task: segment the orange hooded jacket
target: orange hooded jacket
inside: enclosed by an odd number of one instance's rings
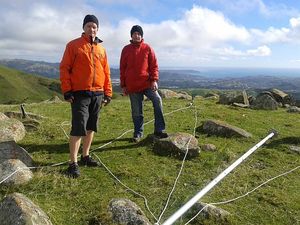
[[[151,81],[158,81],[159,77],[157,60],[154,52],[152,48],[142,40],[140,43],[135,43],[131,42],[131,44],[125,46],[122,51],[120,61],[120,84],[122,88],[125,87],[128,93],[140,92],[150,87]]]
[[[63,93],[71,91],[73,92],[78,91],[103,91],[106,96],[112,97],[112,88],[110,74],[110,70],[105,49],[99,44],[102,42],[100,39],[96,38],[92,44],[87,35],[83,34],[80,38],[73,40],[67,44],[62,60],[60,64],[60,72],[61,88]]]

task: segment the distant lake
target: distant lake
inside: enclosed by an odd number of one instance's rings
[[[292,77],[300,77],[300,68],[202,68],[192,69],[184,68],[186,69],[180,68],[161,68],[161,70],[180,70],[191,75],[199,75],[212,78],[212,77],[216,78],[229,77],[235,78],[234,77],[259,76],[278,76],[283,77],[281,76]]]

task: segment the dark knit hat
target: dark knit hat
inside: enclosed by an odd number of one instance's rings
[[[97,17],[93,15],[86,15],[83,21],[83,27],[84,27],[86,23],[91,22],[95,23],[95,25],[96,23],[98,28],[99,26],[99,25]]]
[[[138,25],[134,25],[131,30],[130,32],[131,36],[132,36],[134,32],[136,32],[140,33],[140,34],[143,38],[143,31],[142,27]]]

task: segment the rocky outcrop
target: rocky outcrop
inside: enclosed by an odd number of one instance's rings
[[[225,137],[243,137],[248,138],[252,137],[252,134],[240,128],[226,123],[222,121],[216,120],[207,120],[206,122],[205,120],[202,126],[203,127],[198,127],[197,130],[203,130],[204,133],[211,135],[213,135]]]
[[[32,166],[33,162],[32,158],[30,156],[26,150],[19,146],[13,141],[7,141],[9,142],[4,142],[0,143],[0,163],[10,159],[18,159],[24,163],[25,165],[29,167]]]
[[[130,200],[121,198],[122,199],[112,199],[109,204],[109,214],[111,214],[111,218],[113,223],[115,224],[124,225],[131,225],[129,224],[136,225],[151,225],[150,221],[148,219],[144,214],[140,207]]]
[[[23,123],[18,120],[8,118],[7,120],[3,115],[1,116],[2,120],[0,120],[0,142],[9,141],[13,140],[17,142],[23,139],[25,135],[26,131],[24,126]]]
[[[27,183],[29,181],[33,178],[33,174],[31,171],[24,163],[17,159],[9,159],[0,164],[0,181],[4,181],[3,182],[2,184],[7,185],[18,185]]]
[[[179,133],[175,133],[169,134],[169,137],[167,138],[160,139],[154,138],[154,142],[153,151],[160,155],[169,155],[180,156],[180,157],[184,156],[187,150],[188,150],[187,158],[193,158],[198,156],[200,151],[200,149],[198,145],[198,141],[195,137],[191,135],[186,133],[182,133],[178,132]]]
[[[22,194],[18,193],[14,193],[4,198],[0,205],[0,224],[3,225],[52,225],[51,221],[44,211],[32,202],[32,201]]]

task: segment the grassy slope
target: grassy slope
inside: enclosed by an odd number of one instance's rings
[[[60,95],[59,84],[59,80],[50,79],[38,76],[28,74],[12,69],[0,65],[0,87],[1,93],[0,98],[0,102],[5,104],[10,103],[18,103],[40,101],[45,100],[50,98],[55,95]]]
[[[196,104],[198,125],[204,120],[209,118],[222,120],[245,129],[253,134],[253,139],[230,139],[205,135],[198,132],[199,145],[211,142],[218,147],[218,152],[202,152],[198,158],[186,162],[176,190],[163,217],[162,222],[241,155],[267,135],[269,128],[275,128],[280,132],[280,136],[263,146],[203,198],[204,202],[216,202],[230,199],[246,193],[268,179],[300,165],[299,155],[288,150],[288,144],[300,145],[300,126],[299,115],[286,113],[283,109],[276,111],[257,111],[246,109],[241,109],[220,105],[208,100],[197,100]],[[150,209],[158,217],[163,207],[181,164],[180,160],[173,157],[163,157],[153,154],[150,143],[144,143],[137,145],[128,142],[131,132],[113,143],[102,148],[97,148],[117,137],[132,127],[130,116],[129,102],[127,98],[117,98],[101,112],[100,132],[96,134],[93,146],[94,152],[111,170],[122,182],[147,197]],[[9,193],[17,191],[23,193],[45,210],[55,225],[96,224],[98,220],[103,224],[107,224],[106,219],[108,202],[113,198],[128,198],[137,203],[154,223],[153,219],[150,214],[145,208],[143,200],[128,191],[115,181],[104,168],[81,168],[82,177],[75,180],[64,177],[60,172],[65,166],[51,168],[45,168],[35,172],[35,177],[30,183],[16,188],[10,188],[0,187],[0,198]],[[263,224],[267,225],[288,224],[299,224],[300,218],[300,188],[300,171],[299,170],[273,181],[246,197],[229,204],[218,206],[232,213],[229,224]],[[67,103],[42,105],[34,104],[25,106],[28,112],[36,113],[46,116],[37,132],[28,133],[25,138],[19,144],[29,151],[37,163],[41,165],[48,165],[67,160],[68,156],[68,147],[66,138],[60,127],[61,123],[70,119],[70,109]],[[169,132],[182,132],[193,133],[194,121],[194,109],[188,109],[165,116]],[[164,100],[164,111],[167,113],[185,106],[188,102],[181,100]],[[145,103],[145,121],[152,119],[152,108],[150,102]],[[152,133],[153,127],[152,123],[144,127],[146,134]],[[0,106],[0,111],[6,111],[14,106]],[[204,224],[214,224],[211,220]],[[63,126],[69,132],[69,126]],[[197,219],[194,224],[201,224]]]

